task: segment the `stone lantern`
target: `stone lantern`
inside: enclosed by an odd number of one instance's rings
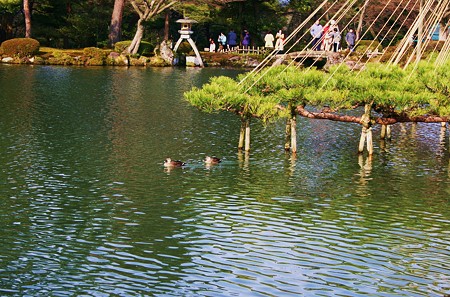
[[[197,23],[197,21],[189,19],[188,17],[183,18],[185,19],[180,19],[176,21],[176,22],[181,24],[181,28],[178,32],[180,33],[180,37],[177,42],[175,46],[173,51],[175,52],[177,51],[179,46],[184,39],[186,39],[189,43],[194,51],[198,60],[200,66],[202,67],[204,66],[199,52],[194,42],[191,38],[191,36],[190,36],[193,32],[191,29],[193,23]]]

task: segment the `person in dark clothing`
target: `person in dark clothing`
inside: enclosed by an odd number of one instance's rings
[[[244,30],[244,38],[243,36],[242,44],[243,48],[247,49],[250,45],[250,35],[248,31],[246,30]]]
[[[227,43],[228,50],[232,50],[234,48],[238,45],[237,40],[237,35],[234,31],[232,28],[228,34],[228,45]]]
[[[350,29],[346,35],[345,39],[349,49],[352,53],[354,50],[354,49],[356,41],[356,35],[353,29]]]

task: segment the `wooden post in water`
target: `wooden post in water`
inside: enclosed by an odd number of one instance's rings
[[[296,127],[296,114],[294,113],[291,119],[291,150],[294,155],[297,153],[297,145],[296,138],[297,140]]]
[[[373,154],[373,139],[372,135],[371,118],[371,109],[372,103],[365,105],[365,112],[363,116],[361,118],[361,123],[363,127],[362,130],[359,146],[358,151],[358,153],[362,154],[364,150],[364,145],[366,142],[367,146],[367,150],[370,156],[371,155]]]
[[[250,151],[250,119],[246,119],[245,126],[245,150],[246,152]]]
[[[372,131],[372,127],[369,127],[367,130],[367,136],[366,140],[367,144],[367,149],[369,156],[372,156],[373,154],[373,142]]]
[[[291,120],[289,119],[288,118],[286,122],[285,133],[285,152],[290,151],[291,145]]]
[[[446,136],[446,124],[445,122],[441,122],[440,139],[440,144],[443,146],[445,146]]]
[[[241,124],[239,137],[238,150],[242,150],[244,147],[245,136],[246,122],[244,118],[241,118]]]
[[[383,140],[391,140],[391,125],[383,125],[381,126],[380,139]]]
[[[363,126],[359,144],[358,153],[361,154],[364,152],[364,147],[367,136],[367,128]]]
[[[386,139],[387,127],[388,126],[383,124],[381,127],[380,138],[382,140]]]

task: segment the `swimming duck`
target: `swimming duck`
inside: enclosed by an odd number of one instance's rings
[[[220,159],[216,157],[214,157],[206,156],[205,161],[203,161],[207,164],[217,164],[221,162],[221,159]]]
[[[164,162],[164,167],[180,167],[186,165],[186,163],[178,160],[172,160],[169,156]]]

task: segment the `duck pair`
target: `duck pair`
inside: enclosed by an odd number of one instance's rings
[[[181,167],[186,165],[186,163],[178,160],[172,160],[169,156],[164,162],[164,167]],[[204,163],[208,165],[217,164],[221,162],[221,159],[214,157],[206,156]]]

